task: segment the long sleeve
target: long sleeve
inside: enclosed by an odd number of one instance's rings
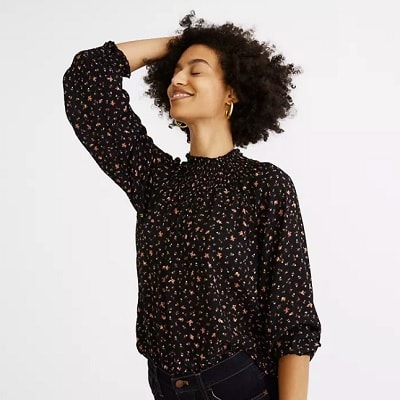
[[[172,156],[158,148],[147,134],[139,118],[132,110],[129,103],[129,95],[122,87],[122,77],[130,77],[129,63],[125,56],[116,46],[114,42],[110,41],[100,47],[79,52],[74,58],[71,66],[66,72],[63,79],[65,107],[67,116],[78,138],[105,173],[125,191],[137,211],[144,210],[148,202],[148,197],[156,170],[174,162]]]
[[[272,178],[265,196],[265,207],[268,216],[265,222],[260,269],[260,291],[264,297],[263,301],[265,324],[270,340],[268,344],[272,349],[272,357],[277,358],[287,354],[310,355],[311,359],[319,346],[321,328],[319,319],[313,303],[313,292],[307,247],[304,229],[295,187],[290,177],[277,167],[272,174]]]

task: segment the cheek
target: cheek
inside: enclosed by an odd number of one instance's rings
[[[170,84],[167,89],[167,93],[168,99],[170,96],[170,94],[172,89],[172,85]]]
[[[225,97],[224,96],[221,92],[215,90],[207,93],[207,96],[205,100],[209,106],[215,109],[220,109],[224,108],[225,101]]]
[[[215,104],[213,105],[222,104],[223,106],[225,99],[225,92],[222,88],[218,86],[219,82],[216,83],[207,85],[202,88],[203,97],[205,100],[210,102],[210,104]]]

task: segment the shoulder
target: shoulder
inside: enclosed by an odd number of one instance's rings
[[[261,207],[265,207],[268,209],[274,209],[277,207],[297,207],[298,201],[297,192],[293,181],[290,175],[282,168],[268,161],[261,161],[249,158],[247,158],[248,170],[252,176],[251,180],[253,183],[253,190],[255,190],[255,195]]]
[[[292,179],[290,175],[284,170],[280,167],[270,162],[266,161],[261,161],[247,157],[246,157],[248,162],[250,174],[255,178],[257,182],[257,186],[263,191],[267,193],[276,190],[281,191],[290,190],[294,189],[294,184]]]

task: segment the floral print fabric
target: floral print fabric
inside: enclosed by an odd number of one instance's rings
[[[137,213],[136,240],[139,295],[137,312],[137,349],[172,376],[195,373],[211,366],[240,350],[245,350],[268,375],[277,375],[277,359],[286,354],[308,354],[312,357],[319,346],[320,324],[313,302],[313,294],[305,234],[295,188],[290,177],[276,165],[247,158],[237,147],[216,159],[186,154],[186,160],[173,157],[156,146],[130,105],[128,93],[122,88],[122,78],[130,76],[129,64],[123,53],[110,41],[99,47],[78,53],[63,77],[66,113],[79,139],[104,172],[125,191]]]

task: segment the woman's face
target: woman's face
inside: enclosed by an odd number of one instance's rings
[[[231,103],[230,96],[233,92],[224,82],[224,75],[216,52],[210,48],[204,45],[197,44],[189,47],[181,56],[177,64],[170,84],[167,91],[168,96],[170,100],[170,114],[172,118],[184,122],[189,125],[202,120],[208,120],[225,118],[225,111],[227,108],[227,103]]]

